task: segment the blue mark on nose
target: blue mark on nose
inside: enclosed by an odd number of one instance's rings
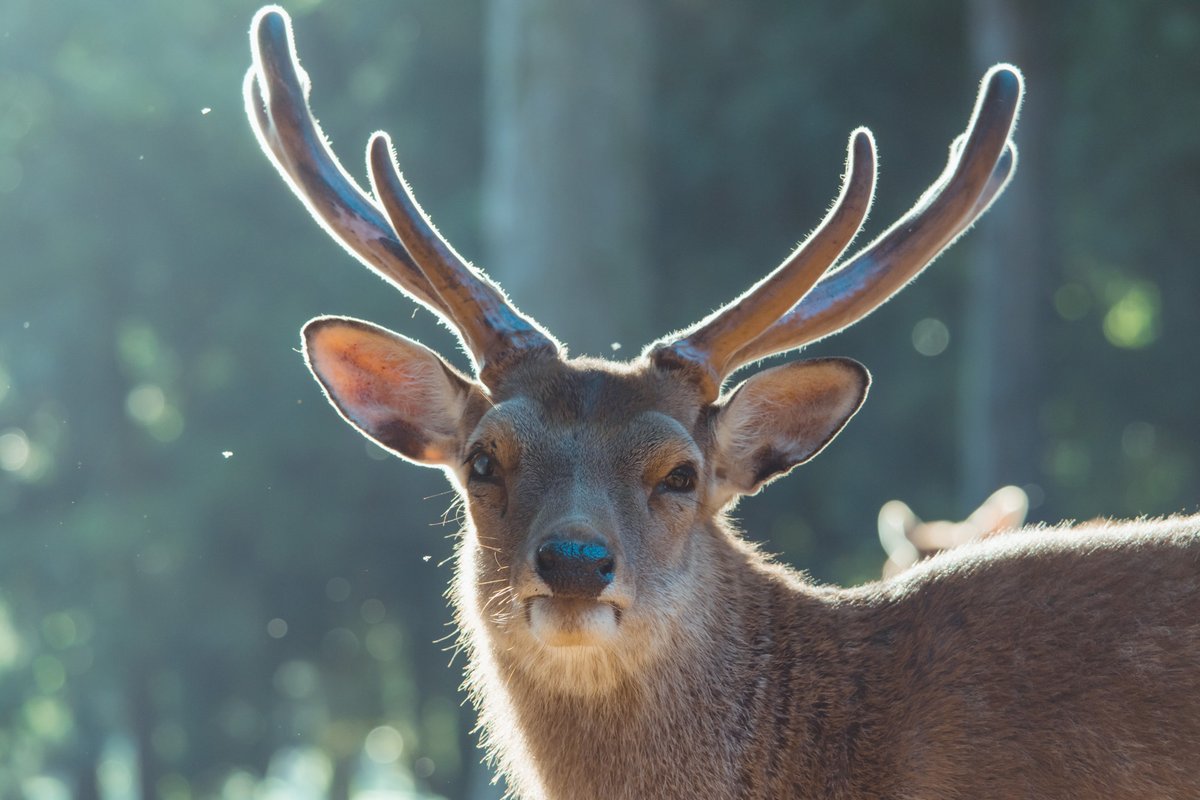
[[[564,558],[575,560],[600,561],[609,557],[609,552],[607,548],[600,544],[571,541],[559,541],[550,542],[551,548],[557,550],[558,554]]]
[[[535,560],[537,572],[556,595],[570,597],[595,597],[613,581],[615,573],[615,560],[607,547],[601,543],[568,539],[550,539],[538,547]]]

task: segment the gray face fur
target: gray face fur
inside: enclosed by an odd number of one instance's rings
[[[813,456],[836,434],[863,401],[869,377],[854,361],[831,359],[794,363],[762,372],[713,404],[706,404],[684,375],[643,362],[626,365],[594,360],[535,359],[519,366],[492,393],[465,378],[421,345],[366,323],[324,317],[305,330],[306,357],[342,416],[370,437],[409,460],[445,468],[465,501],[472,523],[465,535],[455,596],[463,627],[485,633],[493,651],[508,654],[516,667],[571,692],[602,692],[645,666],[686,627],[696,624],[697,598],[721,580],[711,572],[713,538],[729,535],[713,523],[727,504]],[[538,561],[541,548],[556,541],[605,553],[610,573],[593,595],[563,589]]]

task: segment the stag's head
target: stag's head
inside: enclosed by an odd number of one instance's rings
[[[995,66],[984,78],[970,126],[952,145],[946,170],[905,216],[852,258],[842,257],[866,216],[875,187],[875,149],[870,132],[859,128],[851,136],[840,195],[821,225],[773,272],[700,323],[650,345],[630,363],[568,357],[564,347],[511,303],[497,285],[457,254],[432,225],[398,171],[387,134],[375,133],[366,149],[371,192],[361,189],[333,155],[308,107],[308,83],[296,57],[289,19],[281,9],[268,6],[256,16],[252,32],[254,63],[244,83],[248,114],[264,150],[317,220],[354,255],[438,316],[458,335],[475,368],[470,377],[418,342],[369,323],[342,317],[315,318],[303,328],[304,357],[335,409],[361,433],[408,461],[443,468],[464,499],[472,523],[464,533],[458,573],[459,609],[483,626],[496,653],[507,653],[522,670],[564,676],[562,687],[593,690],[656,655],[656,647],[695,622],[700,597],[718,590],[714,560],[733,536],[715,522],[729,504],[813,457],[839,432],[865,399],[870,375],[858,362],[837,358],[798,361],[764,370],[729,388],[732,373],[769,355],[799,348],[863,318],[911,279],[972,223],[1004,188],[1016,161],[1010,137],[1021,95],[1021,76],[1012,66]],[[552,667],[575,664],[569,675]]]

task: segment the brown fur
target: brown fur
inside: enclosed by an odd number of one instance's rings
[[[852,589],[818,587],[764,557],[726,525],[720,508],[706,503],[719,479],[708,475],[693,504],[653,514],[634,496],[646,464],[668,463],[693,446],[708,465],[715,460],[712,410],[697,407],[669,372],[589,364],[537,366],[497,397],[475,426],[513,466],[501,503],[494,487],[465,488],[472,523],[461,540],[453,599],[469,660],[468,687],[483,716],[486,743],[518,796],[536,798],[763,798],[1200,797],[1200,520],[1194,517],[1106,525],[1050,536],[1038,530],[967,545],[919,565],[894,581]],[[622,563],[637,570],[635,601],[622,616],[618,641],[599,647],[546,647],[533,638],[512,589],[528,578],[529,548],[558,517],[585,515],[613,542]]]
[[[659,343],[631,364],[559,358],[556,344],[454,255],[405,195],[385,136],[373,137],[369,162],[379,206],[337,168],[309,111],[286,13],[267,6],[254,19],[255,64],[245,83],[247,110],[264,149],[313,213],[361,259],[462,329],[480,380],[467,378],[419,343],[356,319],[320,318],[305,327],[305,358],[339,413],[360,431],[408,460],[444,469],[466,503],[469,520],[459,544],[452,598],[468,660],[467,687],[481,714],[485,744],[516,795],[544,800],[767,798],[930,800],[961,798],[1200,798],[1200,517],[1090,525],[1049,536],[1036,529],[969,544],[925,562],[890,581],[852,589],[818,587],[765,557],[733,531],[724,517],[731,504],[812,457],[847,423],[865,398],[870,376],[845,358],[792,363],[761,371],[718,399],[715,395],[730,369],[850,325],[911,278],[993,201],[1012,173],[1016,151],[1009,141],[1023,85],[1015,67],[999,65],[986,75],[968,133],[955,142],[945,173],[907,217],[813,289],[814,303],[751,291],[732,306],[740,338],[711,340],[709,326]],[[567,561],[589,593],[570,589],[541,557],[548,551]],[[854,163],[874,168],[870,135],[860,130],[851,137]],[[742,309],[763,313],[769,299],[792,312],[746,325]],[[842,247],[816,236],[816,250],[835,260]],[[805,292],[789,271],[781,282]],[[786,263],[804,263],[805,245]],[[857,204],[871,185],[858,181]]]

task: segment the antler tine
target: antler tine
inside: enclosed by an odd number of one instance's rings
[[[861,127],[851,134],[847,154],[847,165],[840,195],[820,226],[777,268],[741,295],[683,333],[651,345],[646,351],[659,367],[695,370],[702,389],[710,399],[715,399],[725,377],[736,368],[733,357],[743,346],[763,333],[810,290],[850,244],[868,213],[873,195],[876,172],[875,146],[871,132]]]
[[[804,299],[759,337],[736,354],[733,360],[740,366],[780,352],[803,346],[847,327],[870,313],[916,276],[976,220],[989,207],[1011,179],[1016,162],[1016,149],[1009,139],[1017,118],[1023,90],[1022,74],[1012,65],[998,64],[985,74],[968,131],[953,142],[945,170],[908,213],[849,261],[828,273]]]
[[[307,104],[309,82],[298,62],[289,16],[279,7],[269,6],[258,11],[252,24],[253,65],[244,79],[244,97],[248,117],[263,150],[320,225],[351,254],[452,325],[456,322],[447,315],[431,285],[393,234],[385,216],[345,170],[328,145]]]
[[[387,133],[376,132],[368,145],[368,163],[373,192],[380,199],[398,237],[421,269],[448,311],[456,320],[475,357],[481,379],[490,386],[500,377],[514,359],[536,352],[558,352],[559,346],[549,334],[510,304],[500,288],[462,258],[435,228],[416,200],[400,172]]]
[[[440,317],[458,336],[475,361],[479,376],[489,385],[499,377],[496,367],[515,353],[539,349],[559,349],[556,341],[511,306],[497,287],[473,271],[433,229],[414,202],[419,221],[395,226],[389,216],[355,181],[334,155],[308,105],[309,82],[297,58],[290,17],[278,6],[266,6],[257,13],[252,24],[253,65],[245,79],[244,94],[247,113],[261,146],[296,194],[326,231],[355,257]],[[447,297],[441,293],[454,283],[444,277],[446,263],[456,264],[461,274]],[[462,303],[462,295],[473,293],[478,297],[475,304]]]

